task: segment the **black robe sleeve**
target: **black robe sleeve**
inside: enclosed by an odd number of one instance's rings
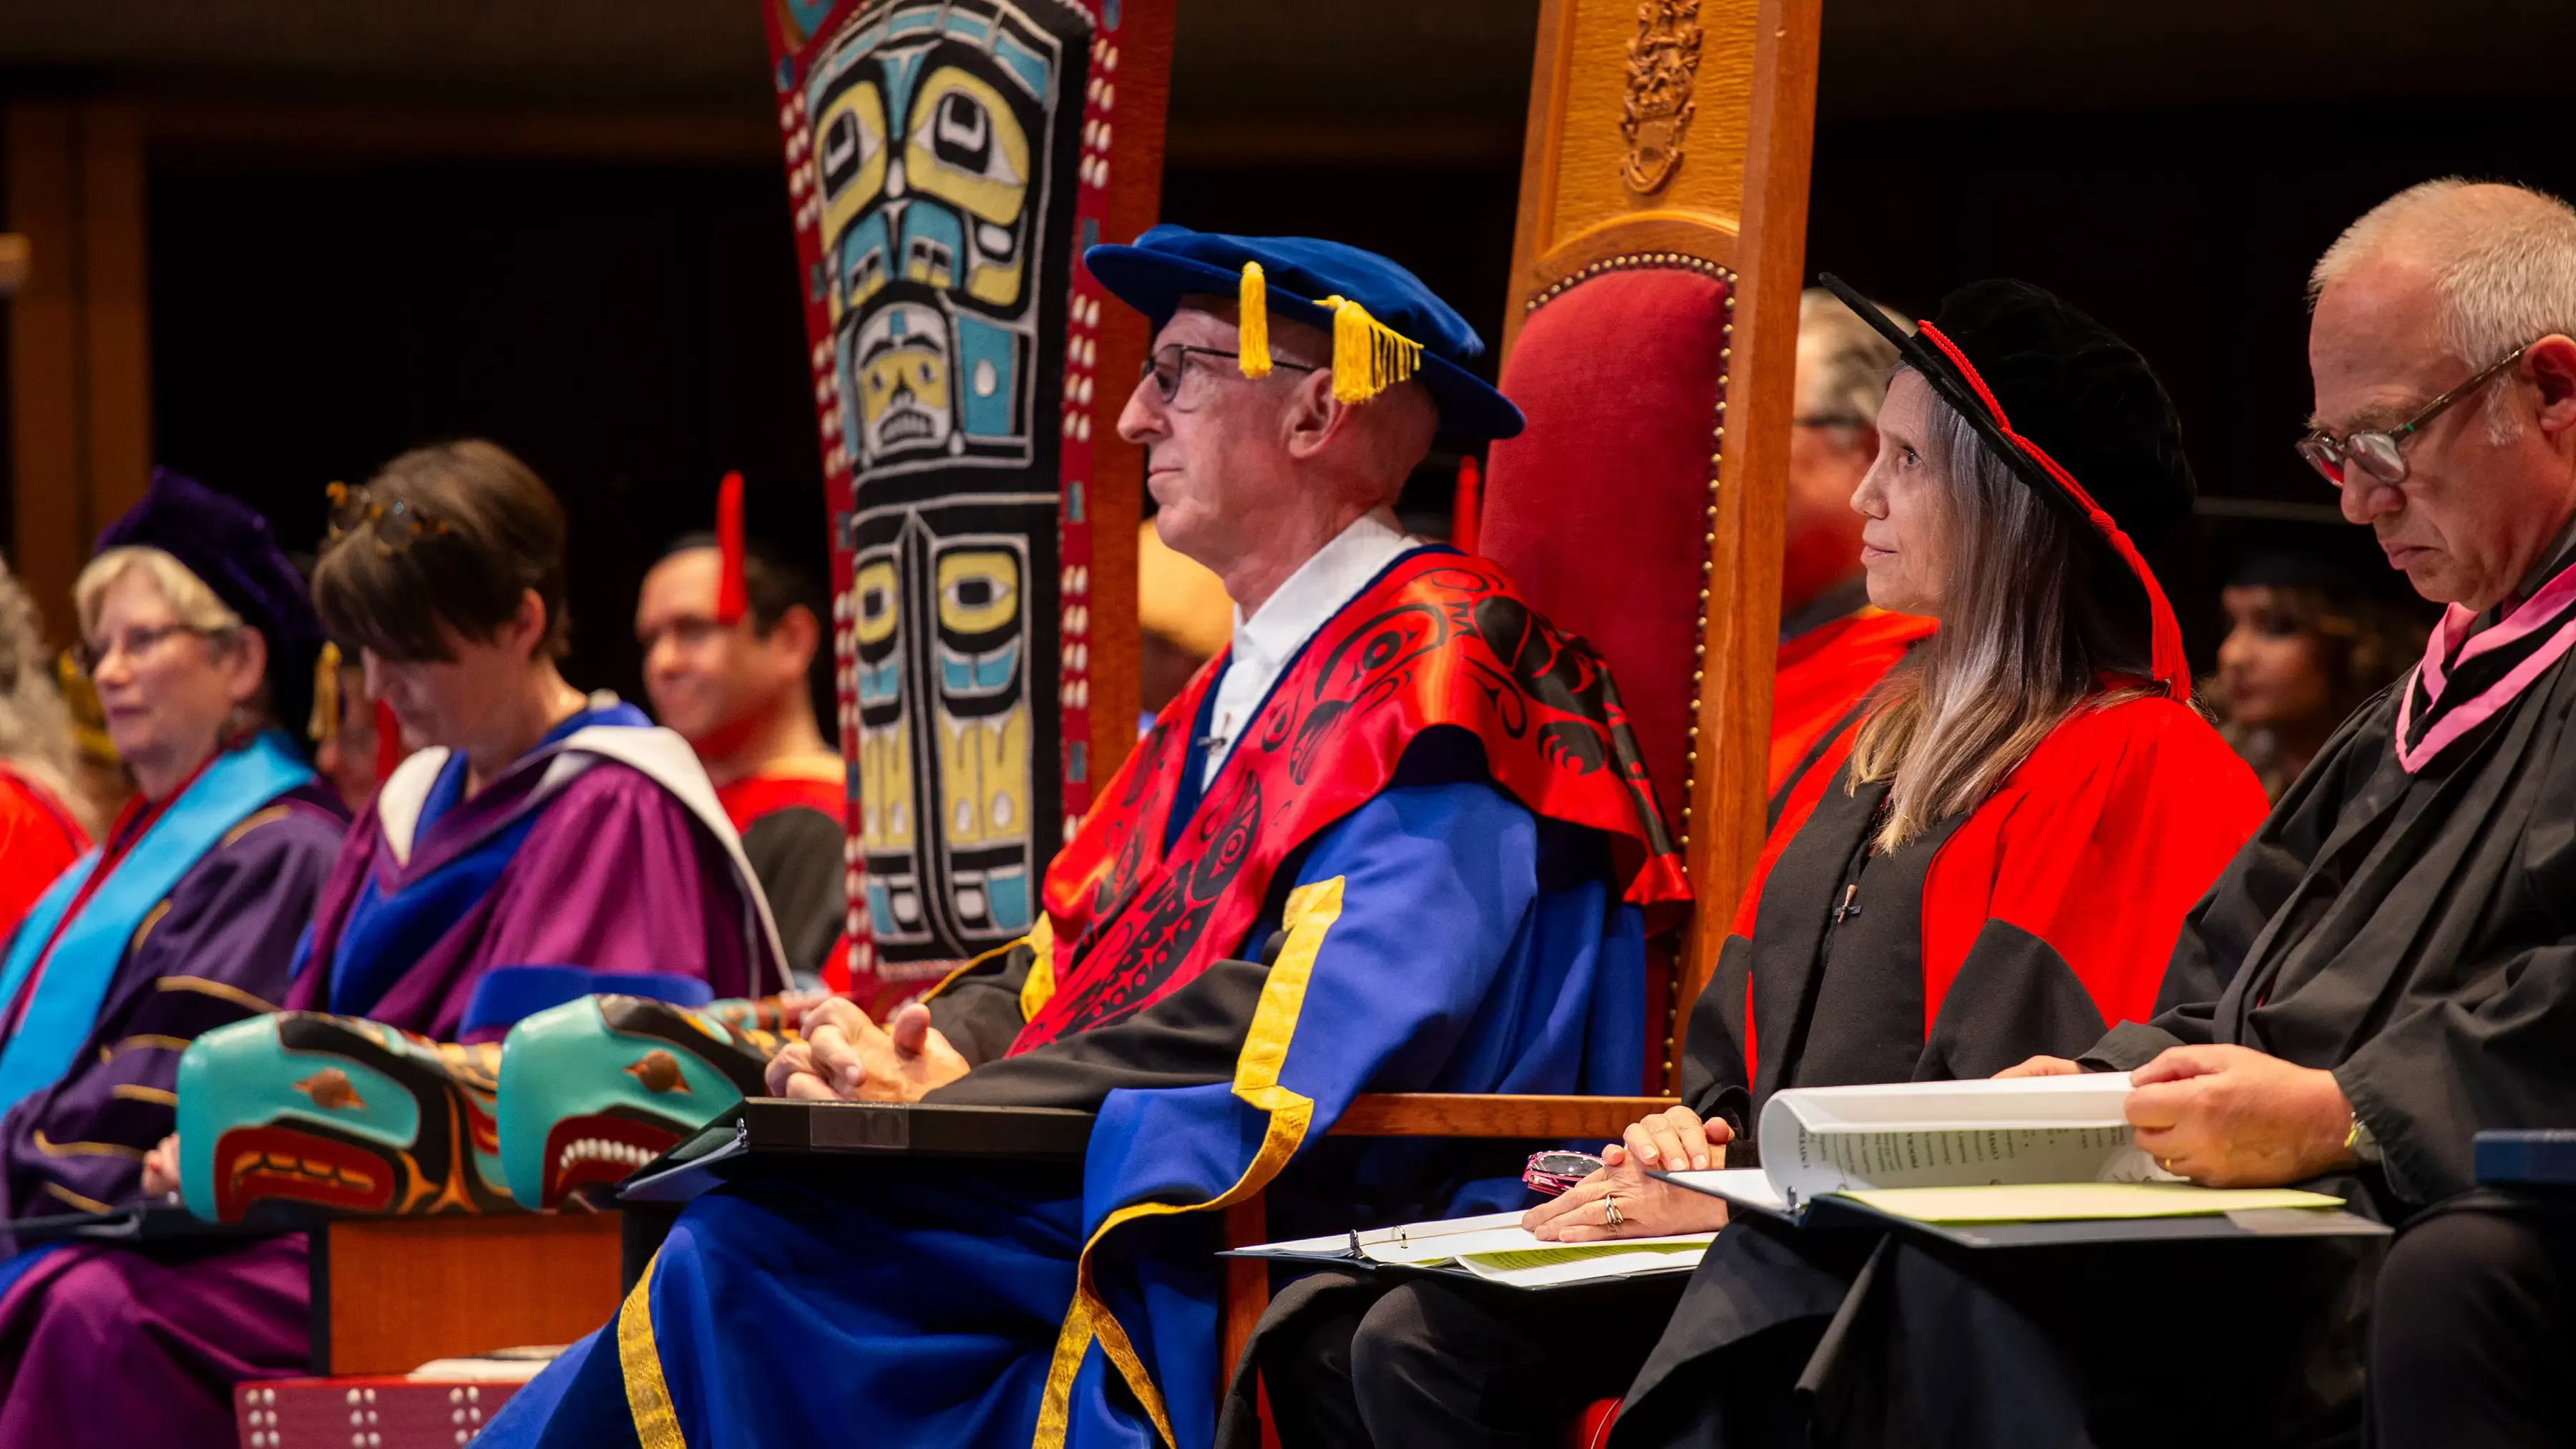
[[[2385,751],[2390,696],[2384,692],[2349,717],[2184,920],[2151,1023],[2120,1022],[2078,1059],[2092,1070],[2135,1070],[2169,1047],[2210,1043],[2217,1004],[2271,918],[2282,909],[2329,839],[2341,815],[2368,783]]]
[[[2576,1126],[2576,909],[2576,729],[2560,735],[2546,769],[2529,780],[2536,803],[2482,912],[2518,923],[2521,941],[2451,962],[2427,961],[2418,970],[2441,983],[2421,980],[2401,996],[2388,1020],[2332,1068],[2344,1095],[2381,1144],[2387,1184],[2399,1197],[2418,1204],[2438,1201],[2474,1187],[2473,1138],[2480,1128],[2542,1129]]]
[[[1046,1107],[1097,1110],[1109,1092],[1120,1089],[1187,1087],[1232,1082],[1269,971],[1265,965],[1222,959],[1174,993],[1114,1022],[1071,1035],[1020,1055],[987,1057],[968,1075],[925,1096],[924,1101],[941,1104]],[[1016,1033],[1016,993],[1010,1011]]]
[[[1002,1059],[1025,1023],[1019,1002],[1034,963],[1034,949],[1017,943],[998,954],[969,966],[963,973],[949,981],[927,1002],[935,1029],[941,1032],[969,1063],[979,1068]]]
[[[848,915],[844,878],[845,829],[839,820],[812,808],[791,805],[754,819],[742,835],[743,850],[771,907],[791,969],[801,980],[818,977],[832,945],[839,939]]]
[[[1708,985],[1693,1004],[1679,1086],[1681,1101],[1704,1120],[1727,1120],[1741,1149],[1729,1151],[1730,1166],[1759,1165],[1754,1156],[1749,1084],[1752,1073],[1741,1051],[1751,946],[1743,937],[1728,936]]]

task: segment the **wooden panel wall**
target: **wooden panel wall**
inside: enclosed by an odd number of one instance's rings
[[[1783,510],[1813,125],[1820,0],[1543,0],[1504,338],[1508,350],[1533,297],[1601,262],[1666,254],[1714,263],[1735,272],[1733,326],[1724,400],[1710,399],[1718,446],[1712,456],[1699,657],[1670,665],[1695,672],[1694,742],[1681,831],[1697,908],[1684,940],[1678,998],[1684,1009],[1705,984],[1763,839],[1771,679],[1776,643]]]
[[[10,103],[0,121],[7,226],[29,240],[29,274],[9,309],[12,464],[12,565],[20,571],[44,613],[49,635],[58,644],[72,636],[71,587],[97,529],[139,500],[148,482],[151,456],[143,117],[132,104],[101,100],[28,100]]]

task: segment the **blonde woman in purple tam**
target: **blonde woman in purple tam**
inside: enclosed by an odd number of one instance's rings
[[[103,704],[107,730],[139,788],[99,845],[63,872],[16,929],[0,967],[0,1215],[11,1219],[126,1205],[147,1191],[147,1155],[171,1131],[179,1055],[199,1033],[267,1010],[285,994],[298,939],[340,845],[346,816],[282,723],[304,723],[322,634],[301,582],[252,508],[165,469],[141,504],[106,529],[75,587],[83,662]],[[265,1335],[243,1308],[304,1291],[307,1270],[300,1236],[169,1261],[111,1245],[34,1248],[0,1265],[0,1443],[213,1443],[230,1436],[229,1383],[303,1363],[304,1331]]]

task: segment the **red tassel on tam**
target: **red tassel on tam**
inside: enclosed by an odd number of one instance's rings
[[[738,471],[728,472],[722,480],[718,502],[716,532],[722,562],[716,610],[716,623],[729,627],[739,623],[748,609],[745,575],[745,547],[743,513],[743,479]]]
[[[376,731],[376,776],[380,783],[387,778],[409,753],[401,737],[399,722],[390,705],[378,700],[372,707]]]
[[[1459,549],[1470,554],[1477,552],[1481,515],[1481,478],[1478,463],[1473,455],[1461,457],[1458,472],[1450,542]]]

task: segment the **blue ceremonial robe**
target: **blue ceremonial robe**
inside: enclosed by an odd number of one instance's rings
[[[1139,1017],[982,1065],[931,1099],[1076,1104],[1053,1093],[1085,1078],[1111,1083],[1081,1172],[1018,1165],[902,1164],[866,1190],[737,1184],[692,1203],[614,1325],[582,1342],[519,1395],[478,1441],[489,1446],[632,1444],[656,1449],[835,1444],[1207,1446],[1219,1393],[1216,1211],[1289,1172],[1272,1199],[1341,1207],[1351,1218],[1489,1209],[1518,1184],[1466,1181],[1431,1145],[1345,1142],[1312,1151],[1353,1096],[1365,1091],[1632,1092],[1641,1076],[1643,955],[1639,914],[1620,900],[1600,836],[1532,816],[1449,749],[1415,748],[1392,785],[1316,838],[1236,955],[1257,957],[1284,931],[1269,966],[1227,962]],[[1163,1062],[1149,1045],[1111,1062],[1126,1042],[1158,1030],[1176,1044]],[[1213,1070],[1194,1050],[1213,1034],[1225,1047]]]

